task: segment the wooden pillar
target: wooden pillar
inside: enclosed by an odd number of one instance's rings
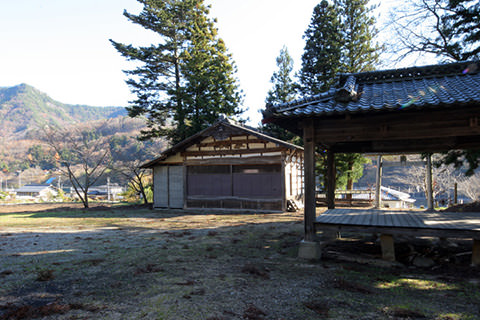
[[[329,149],[327,151],[327,195],[326,193],[327,201],[327,205],[328,209],[334,209],[335,207],[335,193],[336,179],[335,160],[335,156],[334,152]]]
[[[431,211],[434,209],[433,202],[433,190],[432,173],[432,169],[431,154],[428,154],[427,159],[426,177],[427,197],[427,210]]]
[[[304,126],[304,184],[305,196],[304,213],[305,235],[305,241],[315,241],[315,228],[314,224],[316,217],[315,179],[315,149],[314,128],[312,120],[307,120]]]
[[[473,241],[472,260],[472,265],[475,266],[480,266],[480,239],[474,239]]]
[[[454,202],[453,202],[455,205],[458,204],[458,185],[456,181],[454,184]]]
[[[380,154],[377,159],[377,163],[376,180],[375,199],[375,208],[380,209],[381,207],[381,194],[382,174],[382,157]]]

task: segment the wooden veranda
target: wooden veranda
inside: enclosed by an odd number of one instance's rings
[[[317,217],[314,224],[316,230],[340,232],[375,233],[383,236],[381,243],[384,259],[394,261],[395,257],[393,243],[393,236],[397,235],[410,236],[426,236],[442,238],[466,238],[473,239],[472,264],[476,265],[480,265],[480,212],[466,212],[462,213],[454,212],[428,212],[422,211],[363,209],[329,209]]]
[[[348,213],[348,211],[327,211],[324,217],[316,218],[315,197],[315,152],[318,147],[327,153],[327,203],[329,209],[335,209],[335,153],[366,153],[385,154],[430,153],[461,149],[480,149],[480,64],[476,61],[430,66],[339,75],[336,87],[315,96],[276,106],[268,105],[263,113],[265,122],[274,123],[303,137],[304,145],[305,208],[304,213],[305,235],[303,244],[308,244],[300,255],[307,258],[320,258],[319,246],[315,247],[317,229],[328,226],[322,222],[325,218]],[[405,228],[397,218],[390,225],[378,225],[382,232]],[[478,240],[478,222],[471,225],[471,235]],[[448,233],[446,229],[438,228],[435,234],[442,237]],[[419,235],[426,228],[411,228],[412,234]],[[370,215],[359,215],[352,211],[351,215],[369,219]],[[387,211],[378,217],[391,217]],[[338,223],[336,228],[346,224]],[[341,219],[350,219],[350,215]]]

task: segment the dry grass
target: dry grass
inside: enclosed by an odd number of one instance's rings
[[[232,214],[217,212],[152,211],[146,208],[42,209],[37,211],[24,209],[0,214],[0,319],[261,319],[412,319],[422,317],[428,319],[478,319],[480,299],[477,270],[453,268],[429,271],[397,267],[381,267],[374,263],[347,262],[338,257],[342,244],[330,244],[322,262],[315,263],[298,260],[296,256],[298,243],[302,239],[303,221],[301,213],[259,214]],[[364,255],[370,257],[378,248],[369,248]],[[336,256],[327,254],[332,248],[336,250]],[[344,246],[356,246],[354,240]]]

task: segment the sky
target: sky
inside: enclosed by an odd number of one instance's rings
[[[134,68],[110,44],[109,39],[128,44],[148,45],[156,40],[154,34],[128,21],[123,15],[124,10],[134,14],[140,13],[142,6],[135,0],[9,0],[0,2],[0,87],[7,87],[25,83],[33,86],[61,103],[101,106],[126,106],[133,97],[125,83],[126,77],[122,71]],[[217,19],[217,27],[238,69],[237,77],[244,94],[243,109],[247,109],[245,116],[249,118],[249,124],[256,126],[261,120],[260,110],[264,108],[266,94],[271,87],[270,78],[277,69],[275,60],[284,44],[294,60],[294,69],[299,70],[304,46],[303,35],[309,23],[314,8],[321,0],[205,0],[211,7],[210,16]]]

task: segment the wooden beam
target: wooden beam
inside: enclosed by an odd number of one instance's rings
[[[260,143],[265,143],[265,140],[257,139],[249,139],[245,138],[247,139],[230,140],[232,141],[228,140],[209,142],[204,142],[196,144],[201,148],[206,147],[218,147],[234,145],[239,144]]]
[[[472,259],[472,265],[475,266],[480,266],[480,239],[473,239]]]
[[[233,155],[252,154],[256,154],[254,153],[260,154],[277,152],[281,152],[287,149],[279,146],[274,148],[264,148],[246,149],[228,150],[230,149],[222,150],[197,151],[186,151],[181,153],[182,156],[205,156],[226,155]]]
[[[187,159],[184,164],[185,166],[200,165],[227,165],[234,164],[232,165],[251,164],[266,164],[264,165],[273,164],[281,164],[281,158],[280,154],[275,156],[257,156],[238,158],[220,158],[194,159]]]
[[[333,151],[329,148],[327,151],[327,195],[326,193],[327,201],[327,205],[328,209],[334,209],[335,207],[335,198],[336,180],[335,159],[335,155]]]
[[[478,134],[480,128],[475,125],[475,119],[480,116],[480,107],[457,108],[442,108],[411,111],[393,111],[364,114],[360,113],[352,115],[348,121],[343,117],[325,117],[316,120],[315,127],[315,134],[323,136],[329,135],[334,136],[340,136],[342,141],[346,137],[356,140],[362,140],[362,136],[374,137],[381,134],[393,137],[397,135],[401,137],[418,137],[418,133],[423,133],[426,137],[430,137],[434,136],[439,137],[462,135],[461,131],[468,132],[472,132]]]
[[[315,241],[315,228],[314,224],[316,217],[315,181],[315,145],[313,121],[306,121],[304,128],[304,185],[305,193],[304,216],[305,238],[304,240],[310,242]]]
[[[356,142],[339,142],[323,140],[316,140],[320,143],[328,146],[337,153],[411,153],[432,152],[432,153],[451,150],[454,149],[471,149],[480,148],[480,135],[476,136],[462,136],[446,138],[430,139],[415,139],[393,140],[384,140],[382,141],[376,140]]]

